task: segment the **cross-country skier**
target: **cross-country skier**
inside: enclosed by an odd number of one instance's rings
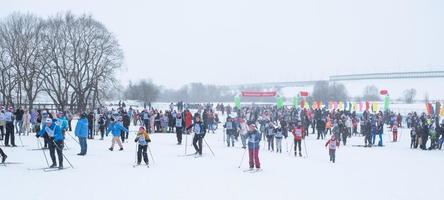
[[[301,143],[303,136],[304,132],[301,121],[300,123],[299,121],[297,125],[293,130],[292,133],[294,137],[294,153],[296,157],[297,155],[297,149],[299,149],[299,156],[302,157],[301,149]]]
[[[340,142],[341,141],[337,140],[335,135],[333,134],[330,139],[326,142],[325,146],[327,149],[327,145],[329,150],[330,162],[336,163],[335,162],[335,153],[337,148],[339,148]]]
[[[188,128],[192,128],[193,134],[194,132],[193,143],[193,147],[195,148],[196,152],[195,154],[201,156],[202,156],[202,142],[206,132],[205,128],[200,118],[200,115],[196,115],[194,124],[193,124]]]
[[[141,127],[140,127],[136,137],[134,141],[138,143],[137,160],[137,165],[140,165],[142,158],[143,155],[143,159],[146,165],[149,165],[149,161],[147,153],[148,142],[149,144],[151,141],[149,135],[143,126]]]
[[[275,138],[276,144],[276,152],[278,153],[282,153],[282,140],[284,136],[283,132],[281,127],[278,127],[276,130]]]
[[[60,126],[56,125],[56,123],[51,118],[47,118],[45,122],[45,124],[40,131],[36,136],[38,138],[47,135],[48,139],[48,147],[50,152],[50,156],[53,164],[49,168],[53,168],[57,167],[55,155],[55,151],[57,154],[59,162],[59,169],[63,169],[63,153],[62,153],[64,146],[64,137],[61,130]]]
[[[111,151],[113,151],[115,143],[117,142],[120,148],[119,151],[121,151],[123,150],[123,146],[121,140],[120,141],[121,131],[128,132],[128,129],[124,128],[121,124],[116,122],[114,118],[111,118],[111,122],[108,127],[107,134],[108,135],[111,131],[111,133],[113,136],[112,140],[112,144],[110,148],[108,149]]]
[[[86,155],[87,151],[87,146],[88,128],[88,123],[87,114],[85,113],[83,113],[77,123],[75,129],[75,137],[76,135],[79,139],[79,141],[81,149],[80,153],[76,155],[82,156]]]
[[[253,123],[249,125],[249,130],[247,134],[248,145],[249,155],[249,170],[252,171],[254,170],[254,166],[258,172],[261,168],[260,166],[259,153],[259,149],[261,138],[262,137],[260,132],[256,130],[256,125]]]
[[[182,115],[181,113],[177,113],[176,115],[175,124],[176,130],[177,144],[180,145],[181,145],[182,139],[183,130],[184,122],[184,118],[183,120]]]
[[[230,116],[229,115],[224,126],[225,130],[226,128],[227,140],[227,146],[230,147],[230,143],[234,148],[234,144],[236,129],[235,124]]]

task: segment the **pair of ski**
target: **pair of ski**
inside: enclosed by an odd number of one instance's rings
[[[194,158],[199,158],[203,156],[204,155],[201,155],[194,153],[192,154],[178,155],[180,157],[189,157],[194,156]]]
[[[44,172],[48,172],[61,171],[69,168],[71,167],[66,167],[62,168],[54,167],[50,168],[52,167],[45,167],[41,168],[28,168],[28,170],[35,171],[39,170],[43,170]]]
[[[243,170],[243,172],[248,173],[257,173],[262,171],[262,169],[256,169],[248,168],[250,169]]]
[[[6,168],[7,165],[16,164],[24,164],[21,162],[2,162],[4,163],[0,163],[0,166],[5,166]]]
[[[133,168],[144,166],[147,166],[145,167],[150,168],[148,164],[144,165],[140,164],[135,164],[134,163]]]

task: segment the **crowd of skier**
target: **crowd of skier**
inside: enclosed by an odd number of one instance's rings
[[[410,148],[419,148],[425,150],[441,149],[444,141],[444,119],[440,124],[439,115],[412,112],[403,117],[398,113],[381,111],[374,113],[367,111],[360,113],[348,110],[308,109],[285,106],[281,108],[271,105],[250,105],[239,108],[221,104],[214,105],[210,104],[193,105],[194,114],[185,104],[181,102],[175,105],[171,103],[168,109],[162,111],[149,106],[142,109],[135,109],[119,103],[118,109],[99,108],[90,112],[78,114],[77,124],[72,128],[73,115],[69,112],[43,110],[29,111],[19,108],[15,110],[11,107],[1,109],[0,120],[1,139],[6,147],[16,147],[15,136],[28,135],[33,132],[37,138],[43,138],[43,144],[38,143],[42,149],[49,149],[51,161],[49,168],[64,168],[63,162],[66,157],[63,153],[65,137],[70,137],[78,143],[81,149],[78,155],[84,157],[87,153],[87,145],[88,141],[96,138],[102,140],[111,133],[112,137],[109,150],[113,152],[116,142],[120,151],[124,150],[124,143],[128,139],[131,124],[139,127],[135,141],[138,145],[136,164],[140,165],[142,158],[147,166],[149,162],[147,150],[151,141],[149,134],[162,133],[175,133],[178,145],[183,144],[183,135],[193,134],[192,143],[195,150],[194,157],[202,156],[204,141],[212,153],[214,154],[205,139],[205,134],[214,133],[217,128],[224,128],[224,137],[227,147],[234,147],[237,141],[241,141],[239,145],[249,154],[249,170],[260,169],[259,152],[259,145],[262,140],[266,141],[265,150],[272,152],[283,153],[283,141],[289,137],[293,140],[290,148],[294,156],[303,157],[303,150],[307,155],[305,137],[314,137],[318,140],[326,140],[325,146],[329,151],[330,161],[334,163],[336,159],[335,151],[341,145],[348,145],[347,141],[350,137],[359,136],[363,138],[361,147],[385,146],[382,136],[385,130],[390,136],[391,142],[398,142],[400,135],[400,128],[408,128],[410,132],[411,143]],[[7,157],[4,151],[0,147],[0,154],[3,164]],[[224,123],[219,119],[219,114],[224,117]],[[74,130],[76,138],[70,133]]]

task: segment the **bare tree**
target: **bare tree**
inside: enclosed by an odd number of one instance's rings
[[[377,87],[373,85],[369,85],[364,88],[363,96],[363,100],[376,101],[380,101],[381,99],[379,93],[379,91]]]
[[[410,104],[413,103],[414,99],[416,95],[416,89],[412,88],[411,89],[407,89],[403,91],[403,97],[405,102]]]
[[[24,90],[29,107],[31,109],[36,98],[42,88],[42,83],[41,78],[42,70],[46,64],[41,62],[40,58],[43,46],[42,47],[43,32],[45,25],[42,19],[30,14],[23,15],[18,13],[11,14],[13,15],[8,16],[4,23],[1,24],[2,28],[2,48],[5,48],[7,56],[10,58],[10,65],[15,72],[15,75],[18,86],[17,96],[19,105],[22,101],[22,89]]]

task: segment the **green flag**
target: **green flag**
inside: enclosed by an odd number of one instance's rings
[[[277,96],[277,100],[276,104],[278,109],[282,108],[283,106],[283,99],[280,95],[278,98]]]
[[[235,107],[239,109],[241,108],[241,106],[240,97],[238,96],[236,96],[234,102],[235,100]]]
[[[389,108],[390,100],[388,95],[386,95],[384,99],[384,109],[385,111],[389,110]]]

